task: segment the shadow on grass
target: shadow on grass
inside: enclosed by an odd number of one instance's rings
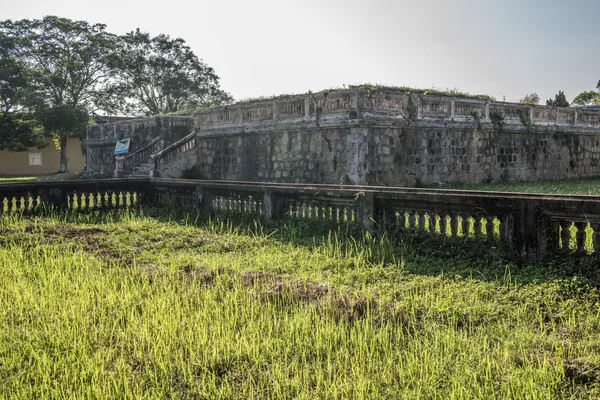
[[[551,254],[543,259],[532,262],[524,262],[513,255],[499,242],[470,237],[457,237],[449,238],[443,235],[420,232],[407,232],[401,229],[390,230],[370,236],[354,223],[335,223],[330,221],[288,218],[272,221],[262,221],[251,215],[235,213],[198,213],[183,209],[170,209],[145,207],[141,210],[96,212],[85,214],[70,213],[56,214],[61,222],[79,224],[127,221],[140,213],[155,220],[208,229],[217,233],[233,233],[271,240],[311,249],[318,248],[330,249],[335,246],[335,252],[344,255],[359,255],[362,260],[373,265],[398,269],[398,264],[402,264],[399,272],[419,275],[469,278],[490,282],[495,281],[520,284],[542,283],[558,280],[577,280],[579,284],[600,287],[600,255],[560,254]]]

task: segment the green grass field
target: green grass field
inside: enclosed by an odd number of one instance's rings
[[[508,192],[541,193],[562,194],[589,195],[600,195],[600,178],[593,178],[568,179],[558,180],[550,180],[534,182],[499,182],[495,183],[463,184],[457,183],[448,186],[452,188],[458,188],[468,190],[478,190]]]
[[[392,233],[375,239],[350,226],[331,227],[299,221],[261,223],[235,218],[178,215],[147,209],[140,214],[72,215],[38,217],[4,216],[0,220],[0,398],[164,398],[247,399],[380,398],[499,399],[598,398],[600,394],[600,301],[597,257],[551,258],[538,265],[515,265],[501,249],[467,238],[448,240]]]

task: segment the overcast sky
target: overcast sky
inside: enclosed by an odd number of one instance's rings
[[[171,0],[1,0],[0,19],[29,19],[52,15],[107,25],[107,31],[120,34],[139,28],[152,34],[162,33],[183,38],[199,57],[216,70],[221,79],[221,87],[238,99],[287,93],[300,93],[365,82],[424,88],[454,88],[472,93],[492,95],[499,100],[516,101],[528,93],[537,92],[544,101],[563,89],[570,101],[581,91],[594,89],[600,77],[600,0],[413,0],[344,0],[252,0],[195,0],[191,1]]]

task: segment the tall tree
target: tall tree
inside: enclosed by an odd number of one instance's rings
[[[186,44],[184,40],[179,38],[173,39],[167,35],[161,34],[153,38],[147,33],[142,32],[138,29],[121,37],[121,51],[115,59],[121,70],[123,80],[118,92],[127,98],[129,111],[151,115],[155,115],[187,110],[194,108],[226,104],[232,101],[232,97],[219,88],[219,78],[213,69],[200,60]]]
[[[16,49],[16,44],[14,40],[0,32],[0,150],[17,151],[24,151],[33,146],[43,147],[43,135],[40,126],[32,116],[23,112],[22,102],[27,89],[27,80],[23,69],[15,55]]]
[[[559,107],[569,107],[570,105],[563,91],[559,91],[555,96],[555,100],[549,99],[546,101],[546,105],[550,106]]]
[[[27,81],[27,89],[19,100],[26,110],[35,112],[39,115],[48,115],[57,113],[63,116],[71,114],[66,120],[71,120],[83,110],[90,112],[101,109],[110,111],[110,94],[116,78],[116,71],[111,65],[111,51],[115,45],[115,36],[105,32],[105,24],[90,24],[84,21],[74,21],[53,16],[47,16],[40,20],[0,21],[0,35],[15,44],[15,57],[19,62]],[[62,124],[54,124],[61,145],[61,158],[59,172],[65,172],[67,167],[66,152],[67,138],[79,131],[66,122]]]

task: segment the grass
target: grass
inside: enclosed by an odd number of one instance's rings
[[[500,249],[469,239],[433,241],[428,237],[395,233],[374,239],[350,225],[330,226],[288,220],[264,223],[241,219],[144,210],[140,213],[33,216],[8,215],[0,218],[0,398],[358,398],[522,399],[551,398],[597,398],[600,394],[600,300],[595,258],[549,259],[543,265],[517,266]]]
[[[587,195],[600,195],[600,177],[593,177],[589,178],[568,179],[537,181],[532,182],[522,181],[469,184],[460,182],[453,182],[443,187],[470,190],[494,191],[505,192],[539,193],[560,194]]]
[[[36,181],[38,177],[36,176],[18,176],[4,175],[0,175],[0,183],[17,182]]]

